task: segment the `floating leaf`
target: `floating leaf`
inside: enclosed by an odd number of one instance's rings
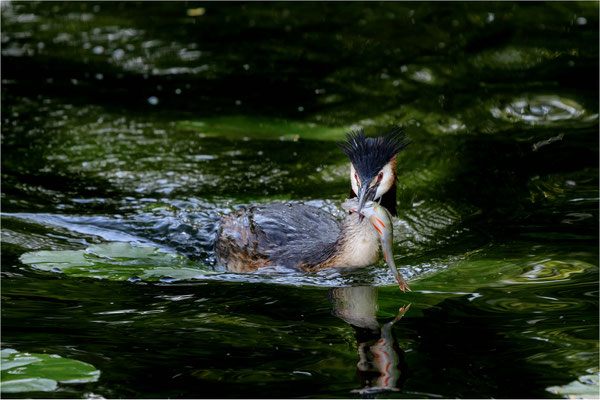
[[[113,280],[142,279],[152,281],[156,281],[166,278],[177,279],[188,279],[216,272],[205,268],[176,253],[167,253],[150,246],[135,246],[128,243],[116,242],[103,244],[93,245],[84,250],[42,251],[25,253],[19,258],[22,262],[40,270],[56,272],[75,277],[88,277]]]
[[[29,378],[27,379],[23,379],[4,381],[3,379],[0,383],[0,391],[4,393],[26,392],[33,391],[51,391],[55,390],[57,386],[57,382],[51,379],[35,378]]]
[[[565,385],[548,387],[546,390],[552,393],[557,394],[565,395],[571,398],[575,399],[600,398],[600,383],[598,374],[594,375],[588,375],[580,376],[577,380]]]
[[[90,364],[52,354],[23,353],[12,349],[3,349],[1,353],[2,364],[1,368],[0,391],[6,393],[37,391],[52,391],[56,389],[58,383],[68,384],[94,382],[99,379],[100,371]]]

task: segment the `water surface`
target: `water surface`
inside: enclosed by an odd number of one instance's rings
[[[2,393],[7,397],[276,397],[425,397],[532,398],[577,395],[598,387],[586,380],[576,389],[560,389],[598,371],[598,3],[268,3],[59,3],[3,2],[2,19],[2,348],[57,355],[91,364],[102,373],[96,382],[60,385],[52,392]],[[220,216],[244,205],[281,200],[311,204],[337,214],[349,190],[347,157],[334,145],[351,129],[363,128],[371,136],[393,125],[401,125],[413,143],[398,158],[398,217],[394,220],[395,261],[414,291],[402,294],[383,263],[353,271],[323,271],[315,275],[275,270],[246,274],[227,274],[216,262],[213,246]],[[392,352],[389,377],[376,368],[382,350]],[[31,256],[59,262],[47,268],[32,267]]]

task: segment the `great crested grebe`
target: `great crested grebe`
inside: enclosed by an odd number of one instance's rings
[[[395,171],[396,155],[409,144],[399,128],[395,128],[384,137],[366,138],[364,131],[348,133],[346,142],[338,143],[350,160],[351,197],[355,198],[352,210],[341,223],[332,215],[316,207],[291,203],[274,203],[243,208],[227,215],[222,219],[218,232],[216,251],[219,262],[231,272],[249,272],[264,266],[279,266],[295,268],[310,272],[329,267],[363,267],[375,263],[378,258],[378,237],[384,238],[384,233],[391,234],[391,223],[387,232],[376,229],[371,221],[374,215],[386,216],[373,210],[365,214],[361,211],[369,201],[369,207],[379,207],[371,202],[377,200],[395,214],[396,208],[395,187],[396,175]]]

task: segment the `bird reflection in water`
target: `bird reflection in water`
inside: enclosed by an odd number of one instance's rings
[[[377,306],[377,287],[341,287],[330,289],[330,296],[333,302],[333,314],[347,322],[355,331],[355,337],[357,341],[359,360],[357,364],[357,372],[361,380],[361,388],[352,391],[363,394],[384,391],[399,391],[406,376],[406,365],[403,352],[399,347],[393,332],[393,325],[399,321],[409,309],[410,305],[400,308],[396,317],[390,321],[380,326],[376,318]]]

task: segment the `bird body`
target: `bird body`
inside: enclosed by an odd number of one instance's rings
[[[395,128],[385,137],[367,138],[363,132],[353,132],[347,135],[347,141],[340,143],[341,148],[351,161],[350,170],[352,209],[341,222],[330,214],[316,207],[291,203],[278,203],[242,208],[224,217],[219,228],[215,251],[219,262],[231,272],[249,272],[264,266],[284,266],[311,272],[330,267],[364,267],[377,262],[379,252],[378,238],[386,245],[391,258],[391,220],[386,229],[377,228],[373,223],[375,217],[388,218],[389,214],[385,207],[395,214],[396,172],[396,155],[408,144],[399,129]],[[367,206],[369,219],[361,212]],[[371,202],[378,199],[383,206]]]
[[[359,221],[360,217],[357,213],[347,214],[343,221],[339,221],[331,214],[319,208],[301,204],[285,203],[273,203],[266,205],[244,208],[226,216],[222,221],[219,231],[216,249],[218,257],[228,270],[238,272],[248,272],[264,266],[283,266],[309,271],[314,271],[328,267],[367,266],[378,260],[378,235],[367,220]]]

